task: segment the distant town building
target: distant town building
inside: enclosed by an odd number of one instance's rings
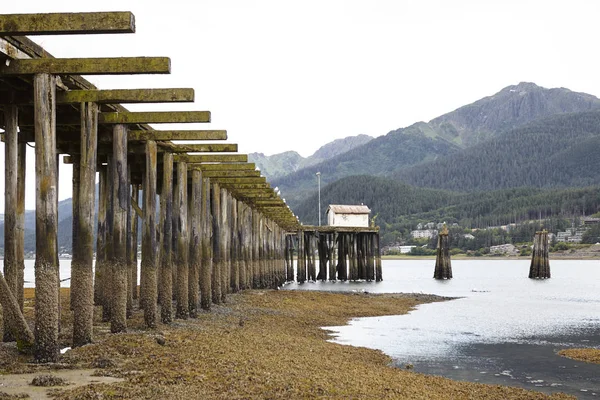
[[[562,232],[557,232],[556,237],[556,241],[558,242],[562,242],[579,243],[582,241],[582,237],[585,230],[567,229],[566,231]]]
[[[411,250],[417,246],[403,245],[391,245],[384,249],[386,253],[390,253],[391,252],[403,254],[410,253]]]
[[[463,235],[462,234],[463,238],[471,240],[475,239],[475,236],[471,234],[468,233]]]
[[[366,205],[329,205],[327,212],[327,217],[328,225],[332,226],[353,227],[369,227],[369,215],[371,211]]]
[[[424,224],[420,223],[418,224],[416,229],[418,230],[422,230],[423,229],[423,225]]]
[[[581,223],[584,225],[596,225],[600,223],[600,218],[590,217],[584,217],[581,219]]]
[[[490,249],[490,254],[500,254],[513,255],[517,255],[518,251],[516,247],[512,244],[502,244],[504,245],[491,246]]]
[[[425,230],[426,229],[433,229],[437,226],[436,225],[434,222],[430,222],[424,225]]]
[[[433,237],[437,235],[437,231],[433,229],[426,229],[422,230],[415,230],[411,231],[411,236],[416,239],[422,238],[426,238],[428,239]]]

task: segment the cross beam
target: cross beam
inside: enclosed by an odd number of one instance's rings
[[[34,14],[14,14],[0,15],[0,35],[53,35],[76,34],[97,34],[120,33],[135,33],[135,20],[134,15],[130,12],[89,12],[85,13],[56,13]]]
[[[164,123],[207,123],[211,121],[211,113],[208,111],[164,111],[160,112],[125,112],[99,113],[98,122],[102,124],[141,124]]]
[[[27,75],[32,75],[42,73],[61,75],[112,75],[135,74],[170,74],[170,59],[167,57],[122,57],[120,58],[51,58],[29,59],[17,59],[9,60],[7,65],[4,63],[0,64],[0,75],[10,76]]]

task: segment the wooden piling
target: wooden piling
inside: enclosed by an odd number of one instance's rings
[[[202,172],[196,168],[192,172],[192,188],[190,213],[191,215],[189,248],[190,247],[188,286],[189,316],[196,319],[198,313],[199,293],[199,280],[202,258],[202,245],[201,241],[202,233],[202,229],[201,212],[203,199],[202,198]]]
[[[157,281],[157,256],[156,227],[156,194],[157,174],[156,170],[157,164],[157,146],[155,141],[147,141],[145,145],[146,160],[144,180],[143,195],[144,208],[142,247],[141,278],[143,290],[139,298],[144,310],[144,318],[146,326],[152,328],[156,327]]]
[[[329,257],[330,260],[329,265],[329,281],[336,281],[336,266],[337,268],[336,251],[337,233],[333,232],[335,233],[329,235]]]
[[[19,278],[17,260],[17,234],[18,176],[18,110],[16,106],[7,106],[4,111],[5,129],[5,186],[4,197],[5,201],[4,220],[4,273],[8,289],[18,299],[19,287]],[[4,341],[9,342],[13,341],[14,337],[9,326],[12,322],[10,320],[10,312],[4,312]]]
[[[550,270],[548,253],[549,253],[548,231],[544,230],[536,232],[533,243],[533,247],[532,258],[530,266],[529,278],[534,279],[547,279],[551,277]]]
[[[221,256],[221,244],[220,244],[222,233],[220,222],[221,207],[220,202],[221,202],[220,187],[218,183],[214,182],[212,184],[211,198],[212,224],[212,240],[213,262],[213,268],[211,281],[212,291],[212,302],[219,305],[221,301],[221,269],[222,265]]]
[[[137,300],[139,298],[138,289],[138,243],[139,221],[139,217],[137,212],[131,212],[131,235],[132,237],[130,266],[132,269],[131,275],[132,273],[131,287],[133,300]],[[139,207],[139,193],[141,188],[139,184],[132,184],[132,194],[131,199],[132,203]]]
[[[0,304],[2,307],[5,325],[5,329],[8,329],[13,340],[16,340],[18,350],[22,352],[29,352],[34,345],[34,336],[29,327],[19,307],[17,299],[11,291],[2,273],[0,273]]]
[[[233,293],[240,291],[240,260],[239,254],[240,250],[239,239],[239,231],[238,208],[238,201],[233,197],[229,196],[231,203],[231,248],[230,252],[231,256],[231,266],[230,285]]]
[[[161,321],[166,324],[171,323],[173,311],[172,302],[173,295],[172,268],[172,253],[171,248],[172,244],[173,196],[173,153],[165,152],[163,156],[163,175],[160,199],[160,219],[161,235],[160,239],[161,251],[161,255],[159,272],[160,276],[158,291],[158,298],[161,309]]]
[[[376,282],[379,282],[383,280],[382,275],[382,267],[381,256],[380,239],[379,232],[378,232],[374,234],[375,248],[375,254]]]
[[[23,311],[24,303],[24,271],[25,267],[24,256],[24,241],[25,199],[25,185],[26,163],[26,143],[18,143],[18,156],[17,179],[17,199],[16,222],[16,246],[17,268],[18,283],[17,298],[21,311]]]
[[[73,178],[74,185],[73,200],[77,213],[73,215],[74,220],[73,243],[73,256],[71,266],[71,294],[73,313],[73,346],[76,347],[91,343],[93,330],[94,294],[94,274],[93,269],[94,241],[95,191],[95,183],[97,164],[97,124],[98,106],[93,103],[81,103],[81,131],[80,164],[77,172],[74,163]]]
[[[177,163],[177,180],[175,190],[174,212],[178,224],[173,227],[173,231],[177,239],[177,257],[176,261],[177,269],[176,318],[187,319],[189,315],[188,282],[188,257],[189,253],[188,238],[188,221],[187,214],[188,204],[187,197],[188,193],[187,186],[187,165],[184,161]]]
[[[201,215],[201,252],[202,260],[201,264],[200,281],[201,308],[205,310],[210,310],[211,306],[212,292],[213,254],[212,244],[211,242],[212,232],[211,209],[211,187],[210,178],[202,178]]]
[[[57,188],[56,127],[56,108],[55,104],[56,78],[48,74],[36,74],[34,78],[34,110],[36,170],[36,250],[35,273],[36,286],[35,295],[35,361],[40,362],[56,362],[59,356],[58,339],[59,292],[57,244],[57,229],[58,225],[57,204]]]
[[[219,242],[220,246],[220,264],[221,287],[221,302],[226,302],[226,296],[229,291],[230,259],[230,255],[229,251],[230,245],[230,236],[229,232],[230,214],[229,216],[230,206],[228,193],[223,187],[220,190],[221,197],[220,212],[221,213],[219,222],[221,233],[221,238]]]
[[[127,198],[126,235],[126,260],[127,282],[127,287],[126,289],[127,295],[126,315],[129,320],[133,314],[133,294],[134,288],[132,287],[133,275],[133,254],[136,250],[133,243],[137,241],[133,236],[132,226],[134,218],[137,218],[135,211],[132,205],[132,195],[131,175],[132,171],[130,166],[128,166],[127,192],[128,192]]]
[[[112,296],[111,307],[111,332],[115,333],[126,331],[127,325],[127,258],[126,233],[129,201],[130,195],[127,173],[127,129],[125,125],[114,125],[113,132],[113,205],[112,209],[113,217],[113,240],[112,279],[111,292]]]
[[[107,166],[99,166],[99,191],[98,208],[97,227],[96,250],[96,260],[94,286],[94,299],[95,305],[103,305],[105,301],[104,299],[103,282],[106,277],[106,263],[107,259],[106,248],[106,223],[108,199],[107,183],[108,175],[108,170]]]
[[[448,231],[445,226],[438,235],[437,251],[436,262],[434,273],[434,279],[452,279],[452,272],[450,255],[449,248],[449,240]]]
[[[239,284],[239,289],[243,290],[248,288],[247,283],[247,267],[246,246],[245,216],[247,211],[244,202],[240,201],[237,201],[237,222],[238,258]]]
[[[105,229],[105,262],[103,274],[103,279],[101,280],[102,288],[102,322],[109,322],[111,319],[111,308],[112,304],[111,300],[112,278],[113,273],[112,268],[114,255],[113,240],[114,240],[113,233],[113,212],[112,212],[114,200],[113,190],[114,180],[114,171],[113,154],[107,155],[107,168],[106,189],[107,195]],[[142,291],[143,289],[143,278],[142,280]]]

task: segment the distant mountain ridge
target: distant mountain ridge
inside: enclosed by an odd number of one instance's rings
[[[289,151],[268,156],[261,153],[249,153],[249,162],[254,162],[268,180],[287,175],[300,169],[304,168],[317,164],[337,155],[344,153],[356,147],[363,145],[373,139],[371,136],[360,134],[362,135],[352,136],[335,140],[320,147],[313,155],[305,158],[295,151]]]
[[[329,160],[297,171],[273,181],[281,190],[289,204],[293,207],[316,189],[314,173],[320,170],[322,182],[329,183],[348,176],[366,174],[380,176],[399,176],[404,169],[426,164],[451,156],[480,143],[500,137],[514,129],[524,126],[533,121],[557,115],[594,110],[600,110],[600,99],[588,94],[574,92],[564,88],[547,89],[531,83],[523,82],[516,85],[508,86],[499,92],[436,118],[427,123],[418,122],[408,127],[395,130]]]
[[[507,131],[523,125],[531,121],[558,114],[588,111],[600,109],[600,99],[588,94],[575,92],[565,88],[557,88],[547,89],[528,82],[522,82],[517,85],[508,86],[492,96],[486,97],[429,121],[429,125],[439,135],[463,147],[468,147]]]

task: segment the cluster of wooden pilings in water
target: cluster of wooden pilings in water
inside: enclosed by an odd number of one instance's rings
[[[379,230],[375,228],[357,228],[322,226],[303,226],[294,234],[288,234],[286,250],[287,255],[286,260],[287,274],[288,280],[293,281],[294,277],[293,257],[288,256],[297,248],[297,260],[296,277],[299,284],[306,281],[329,280],[354,281],[358,280],[375,281],[382,281],[382,270],[379,240]],[[317,258],[319,267],[317,272]]]
[[[537,232],[534,237],[532,256],[530,267],[529,278],[536,279],[546,279],[551,277],[549,262],[549,246],[548,233],[546,230]]]
[[[150,89],[98,90],[80,75],[170,73],[170,59],[162,57],[88,58],[68,59],[55,58],[21,34],[134,33],[134,17],[130,12],[68,14],[0,15],[0,126],[4,130],[6,187],[4,276],[0,273],[0,301],[3,312],[5,340],[15,340],[23,351],[32,346],[36,362],[52,362],[58,360],[59,307],[58,214],[58,154],[68,154],[63,161],[73,165],[73,254],[71,268],[71,304],[73,315],[73,347],[92,342],[94,306],[102,306],[102,320],[109,322],[112,333],[127,330],[127,320],[137,306],[143,310],[146,325],[152,329],[160,321],[167,324],[174,318],[196,317],[199,307],[206,310],[226,300],[227,294],[248,288],[275,288],[286,280],[285,255],[286,231],[297,231],[298,220],[243,154],[220,154],[237,151],[236,144],[174,144],[171,140],[226,140],[226,130],[153,130],[147,123],[211,122],[209,111],[129,112],[121,103],[192,102],[194,89]],[[27,142],[35,142],[36,212],[35,329],[32,333],[23,316],[25,158]],[[142,232],[141,277],[138,294],[137,239],[140,228]],[[99,176],[99,210],[95,212],[95,177]],[[92,263],[96,245],[96,272]],[[94,243],[94,227],[97,220],[97,239]]]

